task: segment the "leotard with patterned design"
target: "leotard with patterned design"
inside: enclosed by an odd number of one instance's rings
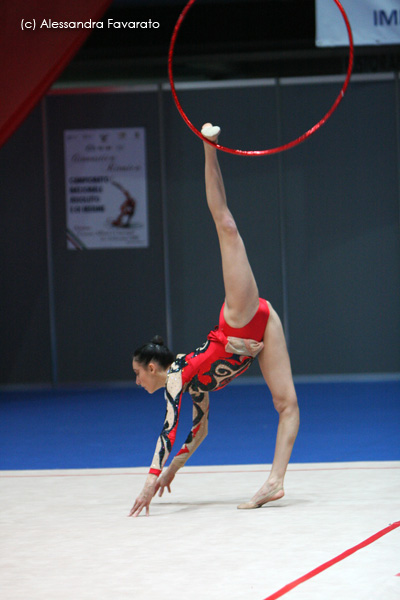
[[[210,332],[205,343],[193,352],[186,355],[178,355],[169,370],[165,387],[166,413],[163,428],[157,442],[155,453],[151,464],[150,473],[159,475],[172,449],[176,436],[183,393],[188,391],[193,401],[193,422],[191,430],[184,444],[174,459],[179,469],[204,439],[207,434],[209,392],[221,389],[248,369],[263,346],[263,338],[270,312],[267,301],[260,298],[258,310],[252,320],[243,328],[234,328],[228,325],[224,318],[224,306],[222,306],[218,326]]]

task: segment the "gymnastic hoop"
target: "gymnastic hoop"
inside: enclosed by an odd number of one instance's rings
[[[351,28],[347,15],[339,0],[334,0],[341,13],[345,23],[347,30],[349,42],[349,56],[347,74],[343,85],[335,101],[323,118],[306,132],[297,138],[283,145],[277,147],[264,150],[242,150],[229,148],[215,143],[204,137],[201,133],[191,122],[183,110],[176,93],[173,74],[173,60],[175,44],[178,33],[189,10],[196,0],[189,0],[180,15],[175,26],[171,39],[168,56],[168,72],[172,95],[177,108],[184,121],[193,132],[204,141],[214,146],[218,149],[225,152],[238,155],[257,156],[268,155],[278,153],[290,149],[304,141],[319,129],[332,115],[343,98],[349,84],[354,62],[354,46]]]

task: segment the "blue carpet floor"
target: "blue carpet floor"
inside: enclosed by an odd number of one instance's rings
[[[161,391],[151,396],[139,388],[98,390],[10,391],[0,393],[0,470],[91,468],[104,468],[149,466],[157,438],[163,424],[165,405]],[[296,385],[301,413],[301,426],[292,457],[292,462],[319,462],[400,460],[400,380],[383,382],[301,383]],[[261,385],[233,385],[211,395],[209,436],[188,463],[194,465],[251,464],[272,462],[274,449],[277,419],[267,387]],[[187,394],[183,405],[174,454],[179,449],[191,427],[191,400]]]

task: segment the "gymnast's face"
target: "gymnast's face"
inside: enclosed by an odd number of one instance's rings
[[[136,384],[144,388],[147,392],[151,394],[159,389],[157,373],[157,366],[151,362],[147,365],[143,365],[135,360],[133,360],[132,365],[136,378]]]

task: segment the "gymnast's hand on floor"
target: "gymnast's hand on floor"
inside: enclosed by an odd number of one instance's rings
[[[146,509],[146,516],[149,516],[149,507],[152,499],[156,492],[157,478],[155,475],[149,474],[146,480],[145,486],[137,498],[128,516],[131,517],[131,516],[135,517],[139,516],[139,515],[144,508]]]
[[[171,464],[159,477],[156,484],[155,495],[159,489],[159,498],[163,495],[165,487],[167,488],[169,493],[171,493],[170,485],[174,478],[176,473],[172,468],[171,470]]]

